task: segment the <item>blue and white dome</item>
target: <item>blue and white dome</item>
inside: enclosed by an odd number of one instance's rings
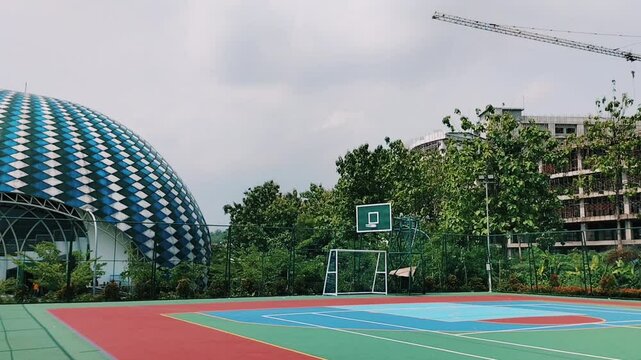
[[[47,97],[4,90],[0,90],[0,193],[21,194],[75,208],[88,209],[100,220],[114,225],[132,239],[141,252],[150,257],[156,242],[159,265],[172,266],[183,260],[206,262],[209,257],[209,233],[201,212],[193,196],[170,166],[151,145],[123,125],[95,111],[70,102]]]

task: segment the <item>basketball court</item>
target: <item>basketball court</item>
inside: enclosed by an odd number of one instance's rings
[[[335,359],[387,359],[399,357],[409,359],[639,359],[638,340],[641,335],[641,303],[635,302],[553,297],[510,295],[441,295],[437,296],[380,296],[324,298],[319,297],[185,303],[156,303],[143,305],[132,303],[106,304],[100,307],[65,307],[38,309],[34,314],[53,319],[57,323],[48,327],[52,341],[46,342],[50,353],[58,346],[61,350],[59,358],[90,359],[106,358],[129,359],[153,358],[158,359],[299,359],[312,358]],[[0,354],[2,359],[23,358],[5,347],[14,344],[16,334],[8,330],[7,320],[3,318],[7,336]]]

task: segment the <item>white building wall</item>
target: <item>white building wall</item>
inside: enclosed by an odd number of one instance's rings
[[[104,283],[112,280],[121,281],[121,274],[126,268],[128,256],[127,252],[131,241],[128,237],[114,226],[110,224],[102,222],[97,222],[97,241],[95,241],[94,232],[95,234],[93,221],[86,221],[85,224],[88,234],[89,249],[91,250],[91,260],[97,257],[93,254],[97,254],[98,263],[105,263],[102,269],[106,273],[98,278],[98,283]]]

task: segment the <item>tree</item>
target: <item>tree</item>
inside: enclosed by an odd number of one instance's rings
[[[494,188],[489,200],[492,229],[497,233],[531,232],[554,229],[560,226],[561,220],[559,213],[560,202],[550,188],[549,177],[538,170],[541,162],[556,163],[560,155],[559,144],[550,133],[535,126],[531,123],[521,123],[509,114],[494,114],[494,110],[490,105],[475,124],[457,110],[454,113],[460,116],[461,129],[468,133],[466,140],[450,141],[443,158],[440,199],[441,201],[439,218],[443,224],[442,229],[446,231],[481,234],[485,233],[485,188],[477,181],[479,177],[488,174],[494,175],[495,181]],[[455,131],[450,118],[446,117],[443,122],[451,131]]]
[[[392,201],[395,214],[412,215],[424,221],[433,216],[434,194],[434,182],[430,175],[429,163],[421,153],[409,150],[400,140],[392,141],[386,137],[385,146],[379,145],[371,152],[368,144],[362,145],[336,160],[337,171],[340,177],[335,188],[340,213],[343,218],[349,221],[352,231],[354,227],[354,210],[356,205],[386,202]]]
[[[301,200],[295,189],[291,193],[281,194],[280,186],[273,181],[268,181],[263,184],[247,190],[241,203],[226,204],[223,209],[225,213],[230,215],[232,230],[232,240],[236,246],[246,247],[255,246],[261,251],[265,252],[272,247],[283,246],[290,237],[291,230],[297,222]]]
[[[40,242],[33,247],[33,251],[37,254],[35,257],[25,254],[14,259],[14,262],[25,270],[33,274],[34,281],[38,282],[41,286],[49,291],[55,291],[62,290],[66,284],[66,260],[54,242]],[[71,270],[71,287],[68,291],[75,293],[91,283],[93,276],[92,262],[88,261],[81,261],[84,257],[81,252],[77,251],[72,254],[73,258],[72,262],[77,265]],[[99,261],[96,265],[96,276],[101,276],[105,273],[102,269],[106,264]]]
[[[621,204],[622,196],[627,190],[632,191],[639,186],[638,182],[641,177],[641,136],[638,129],[641,123],[641,106],[633,115],[627,115],[627,111],[633,106],[633,100],[624,93],[620,99],[615,94],[609,101],[605,98],[596,101],[598,113],[586,123],[586,131],[584,135],[577,138],[576,143],[579,148],[586,149],[586,155],[583,160],[584,166],[602,174],[605,178],[613,180],[616,224],[617,228],[617,247],[622,249]],[[624,186],[624,178],[628,179],[627,186]]]

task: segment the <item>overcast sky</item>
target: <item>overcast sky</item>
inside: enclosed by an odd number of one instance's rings
[[[594,99],[610,94],[611,80],[617,80],[619,92],[633,93],[631,70],[641,70],[641,66],[616,58],[481,31],[432,20],[431,15],[436,11],[502,24],[596,32],[641,35],[641,1],[542,1],[373,1],[199,1],[123,0],[99,1],[1,0],[0,5],[0,88],[22,90],[28,81],[28,92],[71,100],[106,114],[147,139],[171,164],[195,196],[209,223],[228,223],[222,205],[241,200],[243,191],[273,178],[285,191],[306,189],[311,182],[330,187],[336,183],[335,159],[363,143],[380,144],[386,136],[408,140],[442,128],[441,119],[457,107],[470,114],[487,104],[523,106],[529,115],[585,115],[595,112]],[[641,37],[631,38],[555,34],[616,48],[638,42],[626,49],[641,54]],[[641,82],[637,80],[637,93],[641,93]]]

